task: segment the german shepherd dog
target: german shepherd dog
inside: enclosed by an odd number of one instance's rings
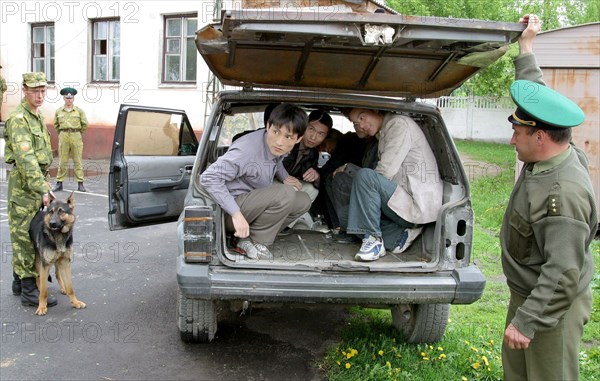
[[[67,294],[73,307],[78,309],[85,308],[86,304],[76,298],[72,287],[71,258],[73,251],[73,229],[76,218],[74,214],[74,193],[72,192],[66,202],[56,199],[54,195],[50,193],[47,208],[36,213],[30,225],[29,234],[35,248],[35,266],[39,276],[36,281],[39,292],[39,304],[36,311],[36,315],[46,315],[47,309],[48,281],[51,267],[55,265],[55,274],[62,294]]]

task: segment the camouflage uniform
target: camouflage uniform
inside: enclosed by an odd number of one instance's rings
[[[83,144],[82,135],[88,127],[88,122],[84,111],[75,105],[71,110],[67,110],[63,106],[56,111],[54,119],[54,126],[58,133],[59,137],[59,167],[56,179],[57,182],[63,182],[67,174],[67,165],[70,155],[73,160],[76,180],[80,183],[84,181],[84,175],[82,162]]]
[[[52,152],[49,134],[41,114],[33,112],[25,98],[20,105],[10,114],[6,122],[4,131],[5,147],[5,160],[9,167],[10,172],[8,176],[8,217],[10,236],[12,244],[12,264],[14,272],[21,278],[37,277],[34,261],[35,257],[34,248],[29,236],[28,230],[31,220],[42,205],[42,196],[50,190],[47,181],[47,172],[52,162]]]
[[[1,108],[3,101],[4,94],[7,89],[7,87],[5,79],[0,75],[0,116],[1,114]],[[0,66],[1,69],[3,67],[1,66]]]

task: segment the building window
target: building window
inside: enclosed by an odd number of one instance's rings
[[[48,24],[32,24],[32,71],[37,72],[44,72],[48,82],[54,82],[55,78],[55,60],[54,37],[54,26],[53,22]]]
[[[197,14],[189,15],[166,16],[164,27],[164,48],[163,82],[196,82],[196,73],[197,51],[195,43],[195,33],[197,29]]]
[[[92,63],[92,81],[101,82],[118,82],[120,78],[120,23],[118,19],[111,19],[109,20],[97,20],[92,22],[93,30]]]

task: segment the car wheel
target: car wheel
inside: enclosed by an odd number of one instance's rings
[[[393,323],[396,328],[403,333],[407,341],[411,343],[432,343],[440,340],[443,336],[448,320],[450,304],[411,304],[409,305],[400,305],[396,306],[391,309]]]
[[[188,298],[182,294],[181,290],[178,290],[178,326],[180,333],[181,339],[185,342],[191,343],[196,342],[209,342],[214,338],[217,327],[217,317],[214,302],[210,300]]]

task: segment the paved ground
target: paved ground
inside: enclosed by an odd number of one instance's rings
[[[88,304],[86,310],[71,309],[67,297],[59,294],[56,284],[52,284],[50,292],[58,297],[59,305],[51,308],[46,316],[36,317],[34,308],[21,306],[19,298],[11,294],[11,254],[6,216],[6,185],[3,167],[0,185],[0,236],[2,243],[2,258],[0,264],[0,380],[280,380],[283,374],[287,380],[320,380],[324,378],[316,364],[325,349],[334,344],[346,315],[342,308],[254,309],[246,316],[219,325],[216,341],[209,344],[189,345],[181,342],[176,328],[175,223],[115,232],[110,232],[107,227],[106,162],[87,162],[88,168],[99,168],[99,173],[86,182],[89,193],[75,193],[77,214],[76,251],[73,266],[74,285],[77,297]],[[76,183],[65,181],[65,190],[76,189]]]

